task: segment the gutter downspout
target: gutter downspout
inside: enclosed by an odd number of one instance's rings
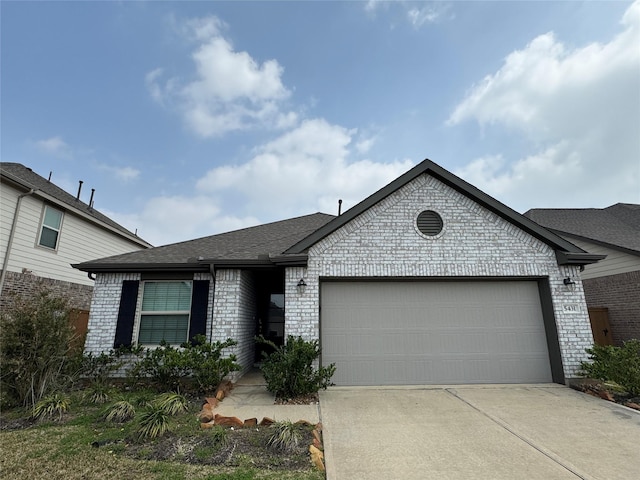
[[[10,253],[18,221],[21,204],[24,197],[35,194],[36,189],[30,189],[29,192],[24,193],[18,196],[18,198],[15,210],[6,250],[3,263],[1,276],[0,277],[0,293],[1,295],[4,284],[6,276]]]
[[[214,263],[209,263],[209,272],[212,278],[213,292],[214,297],[211,302],[210,323],[210,327],[207,333],[207,341],[213,343],[213,338],[214,320],[213,316],[215,307],[215,297],[217,289],[215,283],[216,278],[215,273],[215,267]]]

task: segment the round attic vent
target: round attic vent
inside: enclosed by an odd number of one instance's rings
[[[442,231],[443,227],[443,221],[439,214],[433,211],[429,210],[425,210],[420,213],[417,218],[416,222],[418,230],[423,234],[429,236],[436,236]]]

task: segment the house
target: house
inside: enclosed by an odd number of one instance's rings
[[[566,209],[533,209],[528,211],[524,215],[586,251],[596,254],[606,255],[605,259],[593,264],[586,265],[581,275],[587,303],[594,323],[594,335],[602,334],[604,341],[607,336],[612,337],[612,342],[604,342],[620,345],[625,341],[632,339],[640,339],[640,205],[634,204],[617,203],[606,208]],[[595,323],[604,312],[605,323],[599,329]]]
[[[199,333],[214,341],[230,337],[239,342],[234,351],[245,372],[256,360],[255,334],[261,333],[278,341],[289,335],[321,340],[321,364],[336,363],[335,384],[345,385],[566,382],[574,376],[593,341],[579,270],[603,257],[590,254],[511,209],[427,159],[338,217],[319,213],[161,247],[82,263],[74,267],[97,276],[85,349],[95,353],[125,344],[155,345],[162,339],[177,345]]]
[[[80,200],[80,188],[76,198],[22,164],[0,162],[0,187],[0,260],[2,267],[0,282],[0,309],[8,306],[13,293],[28,295],[43,286],[58,294],[67,297],[71,306],[81,310],[89,310],[94,281],[84,273],[71,267],[71,263],[80,263],[91,259],[149,248],[151,245],[93,208],[93,199],[87,204]]]

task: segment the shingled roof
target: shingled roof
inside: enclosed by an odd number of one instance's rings
[[[150,247],[150,244],[135,234],[92,207],[78,199],[53,183],[32,171],[32,169],[19,163],[5,162],[0,162],[0,173],[4,181],[8,181],[26,191],[33,190],[35,195],[39,195],[60,205],[87,217],[99,224],[105,225],[118,232],[124,237],[145,247]]]
[[[295,256],[282,256],[283,252],[333,219],[333,215],[316,213],[313,214],[242,229],[220,234],[135,252],[128,253],[73,265],[74,267],[87,272],[114,272],[162,270],[181,271],[209,271],[209,264],[229,266],[268,266],[277,263],[293,263],[299,258]]]
[[[530,209],[524,215],[539,224],[561,235],[566,235],[581,239],[631,253],[640,254],[640,205],[636,204],[618,203],[603,209],[590,208],[582,209]]]
[[[318,213],[179,243],[73,265],[80,270],[91,272],[209,271],[220,265],[228,268],[265,267],[276,265],[306,265],[308,248],[347,223],[372,206],[420,175],[429,174],[552,247],[560,265],[584,265],[600,260],[604,256],[590,254],[561,237],[518,213],[431,161],[427,159],[340,216]]]

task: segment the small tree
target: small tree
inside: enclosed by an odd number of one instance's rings
[[[319,388],[325,389],[332,384],[331,378],[335,372],[335,363],[316,369],[312,365],[319,357],[321,352],[318,340],[306,341],[300,337],[289,336],[285,345],[279,346],[261,336],[256,339],[258,343],[269,345],[273,350],[272,354],[263,353],[264,359],[261,368],[267,384],[267,389],[278,397],[287,399],[318,392]]]
[[[70,309],[66,300],[44,289],[29,298],[16,296],[12,305],[8,308],[3,310],[0,316],[0,361],[2,368],[0,379],[4,401],[10,404],[21,404],[27,407],[33,407],[45,396],[68,386],[75,376],[78,363],[72,345],[76,337],[74,330],[70,323]]]

